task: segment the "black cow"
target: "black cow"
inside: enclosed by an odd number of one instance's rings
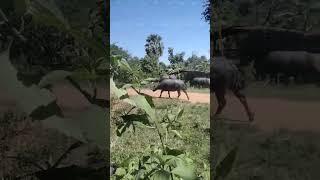
[[[159,83],[152,91],[161,90],[160,97],[162,96],[163,91],[168,91],[168,94],[170,98],[170,91],[177,91],[178,93],[178,98],[179,98],[181,94],[180,91],[182,90],[186,95],[189,101],[189,97],[186,91],[187,89],[187,87],[183,80],[176,79],[163,79],[163,80],[159,82]]]
[[[266,74],[270,75],[271,79],[278,79],[278,75],[282,75],[288,83],[289,77],[293,77],[297,80],[299,78],[305,81],[312,76],[316,77],[320,75],[320,64],[319,55],[306,52],[307,51],[272,51],[265,56],[259,63],[260,68],[259,70]]]
[[[254,114],[250,109],[247,102],[246,97],[242,91],[245,87],[245,81],[243,76],[236,66],[230,61],[229,61],[224,57],[215,57],[212,62],[210,67],[211,71],[211,82],[210,86],[211,90],[215,93],[218,103],[218,107],[216,111],[215,115],[219,115],[222,111],[226,104],[226,102],[225,95],[227,90],[231,90],[234,94],[240,101],[244,107],[249,118],[249,122],[254,120]]]
[[[190,83],[191,86],[204,87],[205,87],[209,88],[210,86],[210,79],[205,77],[195,77],[197,78],[193,78],[193,79]]]

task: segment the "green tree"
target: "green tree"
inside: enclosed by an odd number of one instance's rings
[[[157,60],[158,63],[159,58],[163,55],[163,53],[164,47],[161,36],[160,36],[156,34],[152,34],[147,37],[145,47],[146,55],[150,57],[151,59],[156,60]]]
[[[144,68],[143,65],[145,62],[144,63],[144,58],[132,57],[132,56],[128,51],[121,47],[113,43],[113,44],[110,45],[110,54],[113,56],[119,56],[127,61],[132,70],[132,72],[134,72],[140,80],[144,79],[147,75],[146,72],[148,73],[152,72],[149,70],[153,68],[150,66]],[[134,81],[132,74],[132,73],[118,67],[114,69],[115,73],[114,76],[114,80],[118,83],[133,83]]]
[[[142,70],[145,73],[151,75],[149,76],[154,76],[159,75],[159,65],[156,59],[148,56],[146,55],[142,60],[141,62]]]
[[[131,56],[128,51],[119,46],[114,43],[110,45],[110,55],[118,55],[127,60],[131,59]]]
[[[200,57],[194,54],[192,54],[192,56],[188,58],[187,59],[184,64],[185,65],[185,69],[190,70],[194,70],[198,71],[209,72],[209,69],[210,63],[206,57],[207,56],[200,56]]]
[[[165,63],[161,62],[159,62],[160,73],[163,74],[165,74],[167,69],[167,67]]]
[[[173,54],[173,51],[174,49],[170,47],[168,49],[168,55],[169,53],[168,59],[171,65],[176,64],[182,63],[184,60],[185,53],[184,52]]]
[[[160,36],[156,34],[152,34],[147,37],[145,46],[146,56],[143,58],[142,63],[142,70],[152,76],[156,76],[160,75],[159,60],[159,59],[163,54],[164,47],[161,36]]]

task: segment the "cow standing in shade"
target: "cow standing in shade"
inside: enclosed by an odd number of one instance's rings
[[[205,77],[197,77],[192,80],[190,85],[195,86],[202,87],[202,88],[206,87],[209,88],[210,86],[210,79]]]
[[[159,83],[152,91],[161,90],[160,97],[162,96],[163,91],[168,91],[169,98],[171,98],[170,95],[170,91],[177,91],[178,93],[178,98],[180,97],[181,93],[180,91],[182,90],[186,95],[189,101],[189,97],[186,91],[187,89],[187,87],[183,80],[176,79],[163,79],[163,80],[159,82]]]
[[[308,51],[271,51],[265,55],[255,58],[255,67],[258,74],[264,76],[263,80],[269,75],[271,83],[275,83],[280,81],[280,77],[281,75],[288,86],[289,78],[293,77],[297,83],[298,79],[301,82],[312,82],[319,81],[320,69],[320,58],[319,54],[307,52]]]
[[[216,111],[215,115],[219,115],[222,111],[226,104],[225,94],[228,89],[232,91],[234,94],[240,101],[244,107],[248,116],[250,122],[254,120],[254,114],[250,109],[247,102],[246,98],[243,92],[242,91],[245,87],[245,81],[243,76],[236,66],[230,61],[229,61],[224,57],[215,57],[212,63],[211,64],[211,82],[210,86],[212,91],[215,93],[218,103],[218,107]]]

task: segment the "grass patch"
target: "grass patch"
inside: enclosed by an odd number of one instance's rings
[[[320,173],[319,168],[320,162],[320,145],[319,140],[320,134],[308,132],[295,132],[284,130],[280,130],[268,133],[259,131],[253,127],[244,125],[228,124],[222,121],[217,121],[214,132],[215,133],[212,140],[215,146],[215,157],[214,162],[218,159],[222,157],[235,146],[239,147],[238,155],[232,171],[226,179],[227,180],[246,180],[250,179],[261,180],[272,180],[315,179],[320,179]]]
[[[168,108],[175,107],[180,107],[184,108],[184,112],[180,120],[181,124],[179,131],[183,139],[170,137],[169,138],[168,146],[184,150],[189,153],[190,157],[195,161],[197,173],[200,174],[203,170],[205,165],[209,168],[209,122],[210,124],[209,115],[209,105],[187,103],[175,100],[165,99],[154,99],[157,114],[160,118],[164,115]],[[160,142],[156,130],[144,128],[136,128],[135,133],[131,132],[126,132],[120,137],[116,137],[116,119],[112,118],[111,121],[111,150],[112,156],[111,161],[120,164],[130,157],[140,157],[143,155],[148,153],[150,145],[155,145],[160,146]]]

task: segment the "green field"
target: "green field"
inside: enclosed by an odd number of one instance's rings
[[[319,166],[320,164],[320,145],[319,140],[320,134],[308,132],[296,132],[281,130],[270,133],[264,133],[246,125],[242,124],[230,124],[217,121],[214,130],[215,134],[212,140],[215,145],[215,157],[218,158],[222,157],[235,146],[239,147],[237,158],[231,173],[226,180],[246,180],[250,179],[261,180],[265,179],[268,180],[291,180],[295,179],[300,180],[314,180],[320,178]]]
[[[156,99],[155,102],[156,111],[158,116],[161,117],[164,115],[168,108],[175,108],[179,107],[184,108],[184,113],[179,121],[181,124],[179,131],[183,139],[178,138],[168,137],[168,144],[172,147],[184,150],[189,153],[190,157],[195,162],[197,174],[199,175],[204,172],[205,168],[209,166],[209,122],[210,124],[209,115],[209,105],[198,104],[182,103],[180,101],[164,99]],[[111,123],[111,138],[112,162],[120,164],[130,157],[140,157],[149,153],[150,145],[156,145],[160,146],[160,142],[158,138],[157,133],[154,129],[138,128],[136,129],[135,133],[127,132],[120,137],[116,137],[116,125],[117,121],[116,116],[112,116]],[[119,110],[124,107],[118,104],[115,108]],[[116,109],[112,109],[114,115]]]

